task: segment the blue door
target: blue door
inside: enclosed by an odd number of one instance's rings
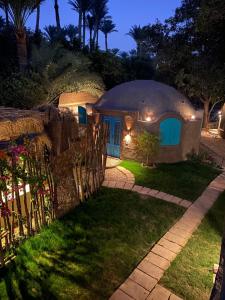
[[[107,124],[109,129],[107,145],[107,154],[110,156],[119,158],[120,156],[120,150],[121,138],[122,122],[121,118],[117,117],[108,116],[104,116],[103,119],[103,121]]]
[[[169,118],[164,120],[160,123],[160,145],[163,146],[175,146],[180,144],[181,135],[182,123],[179,119],[173,118]]]

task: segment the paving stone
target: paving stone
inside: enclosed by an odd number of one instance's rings
[[[174,294],[171,294],[170,298],[168,299],[171,300],[183,300],[183,299],[179,297]]]
[[[159,285],[157,285],[148,297],[147,300],[168,300],[170,298],[171,292],[163,287]]]
[[[133,186],[133,184],[131,183],[126,182],[124,188],[124,189],[128,190],[132,190]]]
[[[109,181],[108,183],[108,187],[113,188],[115,188],[116,184],[116,181]]]
[[[160,193],[157,193],[155,197],[160,199],[164,200],[164,199],[167,195],[167,194],[163,192],[158,192]]]
[[[102,185],[103,187],[107,187],[108,185],[108,181],[104,181]]]
[[[151,252],[144,258],[146,259],[153,264],[164,270],[166,270],[170,265],[170,261],[169,261],[166,259],[152,252]]]
[[[181,251],[182,247],[181,246],[177,244],[167,240],[163,238],[158,242],[158,244],[171,251],[177,254]]]
[[[132,274],[131,274],[129,278],[131,279],[147,290],[150,291],[154,288],[157,283],[157,280],[153,278],[145,273],[138,269],[135,269]]]
[[[159,191],[154,189],[150,189],[149,193],[148,194],[153,197],[155,197],[159,192]]]
[[[122,291],[123,290],[118,289],[109,299],[110,300],[133,300],[133,298],[132,298]]]
[[[158,280],[160,280],[160,279],[163,275],[163,270],[160,268],[156,266],[151,263],[146,259],[144,259],[138,266],[137,268],[143,272],[154,278]]]
[[[188,232],[181,229],[176,229],[173,227],[168,231],[171,233],[178,236],[183,238],[186,239],[190,238],[191,237],[191,233],[188,233]]]
[[[181,201],[181,199],[177,197],[173,196],[171,196],[170,202],[175,204],[179,205],[179,204]]]
[[[156,244],[158,245],[156,245],[152,248],[152,252],[170,261],[171,262],[176,256],[177,255],[173,252],[165,248],[160,245]]]
[[[164,238],[179,245],[183,247],[186,244],[187,240],[187,239],[181,237],[173,234],[169,232],[168,232],[162,237]]]
[[[189,208],[192,204],[192,202],[186,200],[182,200],[179,204],[181,206],[185,208]]]
[[[135,185],[134,186],[132,190],[133,191],[140,193],[143,188],[143,186]]]
[[[116,186],[114,187],[121,189],[123,189],[124,185],[125,187],[125,182],[121,181],[117,181],[119,182],[116,182]]]
[[[148,195],[150,189],[145,187],[139,192],[141,193],[139,194]]]
[[[145,300],[149,294],[149,291],[148,291],[138,284],[132,280],[128,278],[120,287],[120,289],[130,296],[134,299],[139,300]]]

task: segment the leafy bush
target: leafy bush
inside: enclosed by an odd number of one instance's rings
[[[13,73],[12,75],[0,81],[0,105],[4,106],[24,108],[28,109],[43,103],[46,98],[46,90],[42,80],[39,74],[31,73],[29,77],[18,73]]]
[[[159,150],[159,138],[157,135],[150,133],[145,130],[145,131],[138,135],[137,140],[137,150],[139,154],[143,161],[147,166],[154,163],[155,158]]]

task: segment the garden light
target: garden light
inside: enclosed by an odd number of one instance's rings
[[[131,141],[131,135],[129,134],[128,133],[125,137],[125,141],[126,145],[129,145]]]

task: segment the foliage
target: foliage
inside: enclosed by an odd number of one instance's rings
[[[0,85],[0,105],[5,106],[23,108],[31,108],[35,106],[43,103],[46,97],[47,91],[44,82],[38,73],[32,73],[28,76],[24,75],[20,73],[13,73],[13,74],[1,80]]]
[[[142,167],[140,163],[132,161],[123,161],[121,165],[129,170],[134,174],[135,178],[135,184],[151,188],[168,193],[187,200],[194,201],[199,197],[208,185],[216,176],[220,174],[220,171],[209,165],[198,162],[189,161],[172,164],[158,164],[156,168],[148,168]]]
[[[138,153],[142,159],[144,163],[148,166],[149,164],[153,164],[157,155],[159,151],[159,138],[157,135],[147,132],[149,131],[145,131],[137,135],[137,149]]]
[[[94,198],[78,207],[70,214],[61,219],[54,222],[37,236],[28,240],[19,248],[15,263],[2,272],[0,279],[0,295],[5,299],[87,299],[108,299],[114,291],[130,274],[139,261],[144,257],[151,248],[182,214],[185,210],[178,206],[155,199],[148,201],[142,199],[138,194],[122,190],[102,189]]]

